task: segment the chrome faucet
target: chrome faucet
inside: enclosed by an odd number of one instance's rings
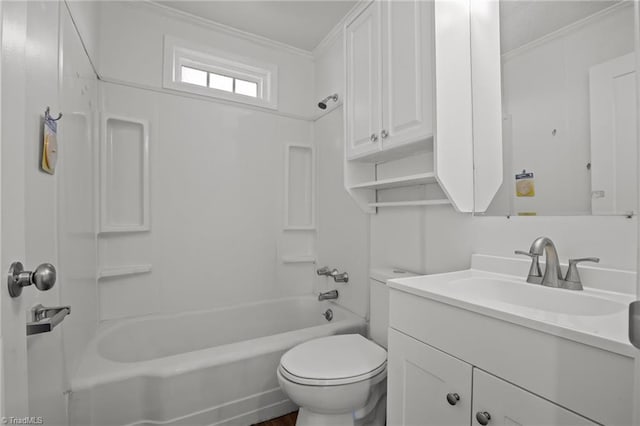
[[[545,255],[546,261],[545,270],[541,282],[542,285],[556,288],[562,286],[563,282],[563,278],[557,251],[555,246],[551,239],[547,237],[538,237],[533,243],[529,251],[530,255],[539,256]]]
[[[551,239],[547,237],[538,237],[531,246],[529,252],[516,250],[514,254],[528,255],[532,260],[527,279],[527,282],[557,288],[573,290],[583,290],[583,288],[577,267],[578,263],[587,261],[599,263],[599,258],[594,257],[575,259],[569,259],[569,265],[566,276],[563,280],[557,249]],[[544,275],[542,274],[539,262],[539,256],[545,255],[546,261]]]
[[[331,269],[325,266],[320,268],[316,270],[317,275],[322,276],[333,277],[334,282],[348,283],[349,277],[347,272],[340,273],[336,268]]]
[[[337,299],[339,294],[337,290],[332,290],[330,291],[318,294],[318,301],[331,300]]]

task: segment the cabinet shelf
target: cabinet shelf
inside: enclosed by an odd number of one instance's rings
[[[350,189],[386,189],[409,186],[436,183],[435,173],[431,172],[423,173],[380,180],[367,182],[351,186]]]
[[[419,200],[411,201],[389,202],[382,202],[370,203],[367,205],[371,208],[384,207],[398,207],[419,206],[423,206],[444,205],[451,204],[451,201],[447,199],[437,199],[433,200]]]

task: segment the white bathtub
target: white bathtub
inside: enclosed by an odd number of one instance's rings
[[[337,334],[365,332],[366,324],[364,320],[330,302],[319,302],[311,296],[262,302],[202,312],[147,317],[116,322],[103,326],[89,345],[77,373],[72,379],[69,403],[70,423],[77,426],[134,425],[246,425],[281,415],[297,409],[279,389],[276,372],[281,355],[293,346],[316,337]],[[333,309],[334,319],[329,322],[320,314],[328,308]]]

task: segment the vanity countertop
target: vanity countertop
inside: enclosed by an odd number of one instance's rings
[[[388,280],[390,288],[415,295],[491,317],[627,356],[634,357],[637,351],[630,343],[628,337],[628,304],[635,300],[635,295],[604,290],[585,286],[584,291],[576,291],[553,288],[527,283],[523,277],[476,269],[470,269],[454,272]]]

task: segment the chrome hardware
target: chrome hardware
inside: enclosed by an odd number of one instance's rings
[[[10,265],[8,276],[8,290],[11,297],[14,298],[20,296],[22,292],[22,288],[34,284],[40,291],[46,291],[52,288],[56,281],[56,269],[52,264],[44,263],[38,266],[33,272],[25,271],[21,262],[15,262]]]
[[[52,331],[56,326],[62,322],[67,315],[70,315],[70,306],[48,307],[38,304],[31,309],[31,322],[28,322],[26,331],[28,336]]]
[[[447,401],[450,405],[454,406],[460,401],[460,397],[459,394],[455,393],[448,393],[446,396]]]
[[[541,283],[542,285],[557,288],[563,286],[563,279],[557,252],[556,248],[552,240],[547,237],[538,237],[533,243],[529,251],[533,255],[541,256],[545,253],[546,263],[544,274]]]
[[[488,424],[491,419],[491,415],[487,412],[483,412],[477,412],[476,415],[476,419],[480,425],[485,426]]]
[[[334,276],[338,274],[338,270],[334,268],[335,269],[330,269],[330,268],[325,266],[316,270],[317,275],[322,276]]]
[[[320,314],[328,321],[332,321],[333,317],[333,313],[332,309],[327,309],[324,313]]]
[[[337,299],[339,294],[337,290],[332,290],[327,292],[321,293],[318,296],[318,301],[330,300]]]
[[[539,255],[524,251],[517,250],[513,253],[523,255],[531,257],[532,263],[531,263],[527,279],[527,282],[536,284],[540,284],[542,281],[542,274],[541,269],[539,263]]]
[[[640,349],[640,300],[631,303],[629,307],[629,340],[636,348]]]
[[[381,132],[381,135],[382,139],[386,139],[389,135],[387,131],[383,129]]]
[[[378,138],[378,135],[374,133],[372,135],[371,133],[370,140],[372,142],[377,142]]]
[[[592,262],[599,263],[600,259],[595,257],[589,257],[587,258],[569,259],[569,266],[566,274],[564,288],[572,290],[582,290],[583,288],[577,267],[577,264],[581,262]]]
[[[348,283],[349,279],[348,273],[346,272],[343,273],[335,274],[333,276],[334,281],[338,283],[338,282],[343,283]]]

